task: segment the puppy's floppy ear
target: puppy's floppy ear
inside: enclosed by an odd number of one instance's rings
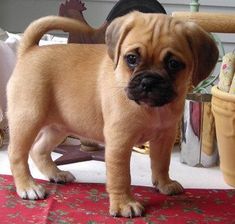
[[[124,16],[117,18],[111,22],[111,23],[107,28],[106,30],[105,41],[107,45],[108,49],[108,54],[110,58],[114,61],[114,67],[116,68],[118,64],[120,54],[121,46],[125,38],[131,29],[132,29],[134,20],[133,21],[132,17],[134,13],[131,13]]]
[[[196,24],[192,22],[187,22],[186,25],[186,33],[189,45],[191,49],[193,55],[194,63],[194,67],[192,77],[192,81],[194,86],[198,86],[196,85],[201,81],[205,79],[212,71],[218,59],[219,54],[218,49],[214,41],[210,35],[200,27]]]

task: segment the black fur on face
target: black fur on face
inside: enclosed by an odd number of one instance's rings
[[[177,95],[175,89],[174,90],[173,80],[166,76],[161,76],[160,74],[150,71],[143,71],[137,73],[139,74],[135,74],[131,80],[130,80],[126,89],[126,92],[129,99],[134,101],[139,104],[147,104],[148,106],[155,107],[159,107],[171,102]]]

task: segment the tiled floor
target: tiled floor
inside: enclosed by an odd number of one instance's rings
[[[186,188],[204,188],[223,189],[227,189],[231,188],[224,181],[219,167],[205,168],[190,167],[190,166],[183,164],[179,161],[180,155],[179,150],[175,149],[172,154],[172,157],[170,169],[170,175],[173,179],[177,180]],[[60,166],[61,169],[68,170],[72,172],[76,177],[78,182],[96,182],[101,183],[105,182],[105,166],[104,162],[92,161],[83,162]],[[148,155],[141,154],[134,152],[132,154],[131,164],[132,184],[137,185],[152,186],[151,181],[150,163]],[[11,174],[9,164],[6,147],[0,149],[0,174]],[[32,174],[35,178],[46,179],[37,169],[31,160],[29,162]],[[53,152],[53,159],[57,158],[61,155],[54,153]]]

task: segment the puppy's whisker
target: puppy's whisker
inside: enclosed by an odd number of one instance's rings
[[[121,91],[122,93],[123,89],[121,88],[112,88],[115,90],[111,92],[114,93],[112,95],[113,97],[120,94]]]
[[[123,90],[127,87],[125,86],[113,86],[108,88],[112,89],[116,89]]]

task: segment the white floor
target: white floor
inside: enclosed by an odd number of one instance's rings
[[[173,179],[177,180],[186,188],[200,188],[223,189],[229,189],[232,188],[224,182],[222,174],[218,166],[210,168],[205,168],[191,167],[180,162],[180,155],[179,150],[173,150],[170,169],[170,175]],[[83,162],[60,166],[61,169],[68,170],[72,172],[76,177],[78,182],[86,182],[105,183],[105,166],[104,162],[92,161]],[[148,155],[141,154],[134,152],[132,154],[131,167],[132,183],[133,185],[152,186],[151,181],[150,163]],[[0,149],[0,174],[11,174],[9,164],[6,147]],[[33,176],[40,179],[45,179],[45,177],[40,173],[32,162],[33,161],[29,161],[31,171]],[[53,159],[58,158],[60,154],[53,153]]]

